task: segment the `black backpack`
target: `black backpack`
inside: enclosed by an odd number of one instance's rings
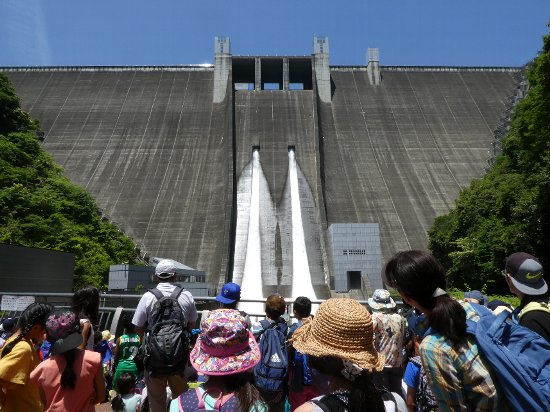
[[[189,335],[186,329],[186,321],[181,307],[178,301],[178,297],[183,291],[183,287],[177,286],[169,296],[164,296],[158,289],[154,288],[149,290],[157,299],[153,307],[149,320],[148,330],[143,343],[144,353],[144,365],[152,377],[164,377],[183,372],[189,358],[190,346]]]
[[[343,392],[341,393],[335,393],[329,394],[324,396],[319,399],[314,399],[310,401],[321,409],[325,412],[346,412],[348,403],[349,393],[347,392]],[[394,406],[394,410],[397,411],[398,409],[397,402],[393,394],[385,389],[379,390],[383,401],[391,401]]]
[[[417,406],[417,410],[420,412],[437,411],[438,409],[437,402],[429,385],[426,374],[421,362],[420,356],[415,356],[409,360],[421,369],[419,369],[418,385],[416,389],[415,396],[415,401]]]

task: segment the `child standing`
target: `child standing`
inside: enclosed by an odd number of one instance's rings
[[[117,343],[114,349],[114,362],[116,369],[113,378],[116,390],[117,380],[120,375],[124,373],[130,373],[136,376],[138,375],[138,368],[136,364],[135,359],[138,353],[141,343],[139,335],[134,332],[134,326],[131,322],[131,316],[124,316],[124,334],[118,338]]]
[[[96,352],[78,349],[82,342],[78,318],[74,313],[66,310],[57,310],[50,314],[46,322],[46,328],[47,338],[52,345],[50,357],[39,365],[31,374],[30,378],[38,385],[46,402],[45,411],[88,412],[93,412],[95,404],[105,400],[105,383],[101,366],[101,355]]]
[[[99,291],[96,287],[90,286],[85,286],[73,294],[73,312],[79,317],[83,342],[79,347],[82,349],[93,350],[94,344],[94,331],[93,326],[98,324],[99,318]]]
[[[139,412],[141,404],[141,395],[136,393],[136,377],[133,373],[124,373],[120,374],[115,382],[118,392],[117,396],[112,399],[111,404],[113,411],[132,412]]]
[[[43,410],[43,406],[38,388],[35,383],[30,380],[30,375],[34,368],[39,364],[40,360],[36,347],[44,340],[46,319],[53,308],[50,304],[34,303],[27,307],[20,317],[17,330],[7,341],[1,352],[0,367],[0,410],[10,412],[29,412]]]
[[[289,376],[289,400],[292,411],[299,406],[315,397],[319,394],[315,387],[312,384],[312,371],[309,365],[308,355],[302,353],[298,351],[290,344],[288,344]],[[293,304],[293,314],[297,321],[290,326],[288,336],[288,341],[297,329],[303,324],[304,319],[310,318],[311,314],[311,299],[301,296],[296,298]]]

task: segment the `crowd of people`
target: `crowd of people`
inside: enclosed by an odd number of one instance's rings
[[[405,305],[399,308],[387,289],[376,289],[365,306],[353,299],[334,298],[323,301],[313,315],[310,298],[302,296],[289,303],[279,294],[270,295],[265,301],[265,319],[253,322],[248,314],[237,309],[240,298],[240,286],[234,283],[224,285],[217,297],[219,308],[201,313],[200,327],[196,328],[199,315],[192,294],[175,284],[176,262],[167,259],[159,262],[155,271],[159,285],[143,294],[133,315],[122,317],[124,331],[116,338],[108,331],[99,332],[99,291],[93,287],[85,287],[74,293],[72,309],[59,309],[43,303],[32,303],[17,320],[5,319],[0,328],[0,411],[94,411],[95,405],[108,402],[115,411],[181,412],[207,410],[250,412],[277,411],[498,411],[515,410],[519,397],[500,376],[499,366],[475,332],[490,317],[494,329],[502,322],[508,335],[521,333],[537,351],[529,367],[542,363],[538,371],[545,386],[526,391],[528,396],[541,396],[532,404],[548,411],[550,387],[550,313],[547,286],[540,261],[526,253],[515,253],[507,259],[503,275],[510,289],[522,301],[516,309],[501,301],[490,301],[479,291],[467,291],[462,302],[448,295],[445,273],[438,261],[429,252],[412,250],[398,253],[389,260],[382,270],[383,283],[397,291]],[[287,310],[292,303],[292,317]]]

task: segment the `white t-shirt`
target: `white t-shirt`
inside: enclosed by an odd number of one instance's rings
[[[132,320],[133,324],[141,328],[143,328],[147,322],[157,299],[152,293],[148,291],[141,297]],[[185,290],[178,296],[178,301],[182,309],[186,324],[190,322],[196,322],[198,316],[193,297],[189,291]],[[168,296],[173,292],[176,287],[176,285],[166,282],[161,282],[156,287],[164,296]]]

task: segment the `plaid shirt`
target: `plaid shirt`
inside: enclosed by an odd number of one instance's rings
[[[502,411],[507,410],[502,398],[498,394],[495,384],[486,366],[486,362],[479,354],[477,345],[473,337],[467,336],[466,341],[455,347],[451,346],[449,340],[437,333],[425,337],[420,346],[420,353],[423,366],[440,411]],[[469,303],[463,303],[467,319],[478,321],[479,317]],[[417,328],[417,332],[425,332],[427,328],[426,322]]]

